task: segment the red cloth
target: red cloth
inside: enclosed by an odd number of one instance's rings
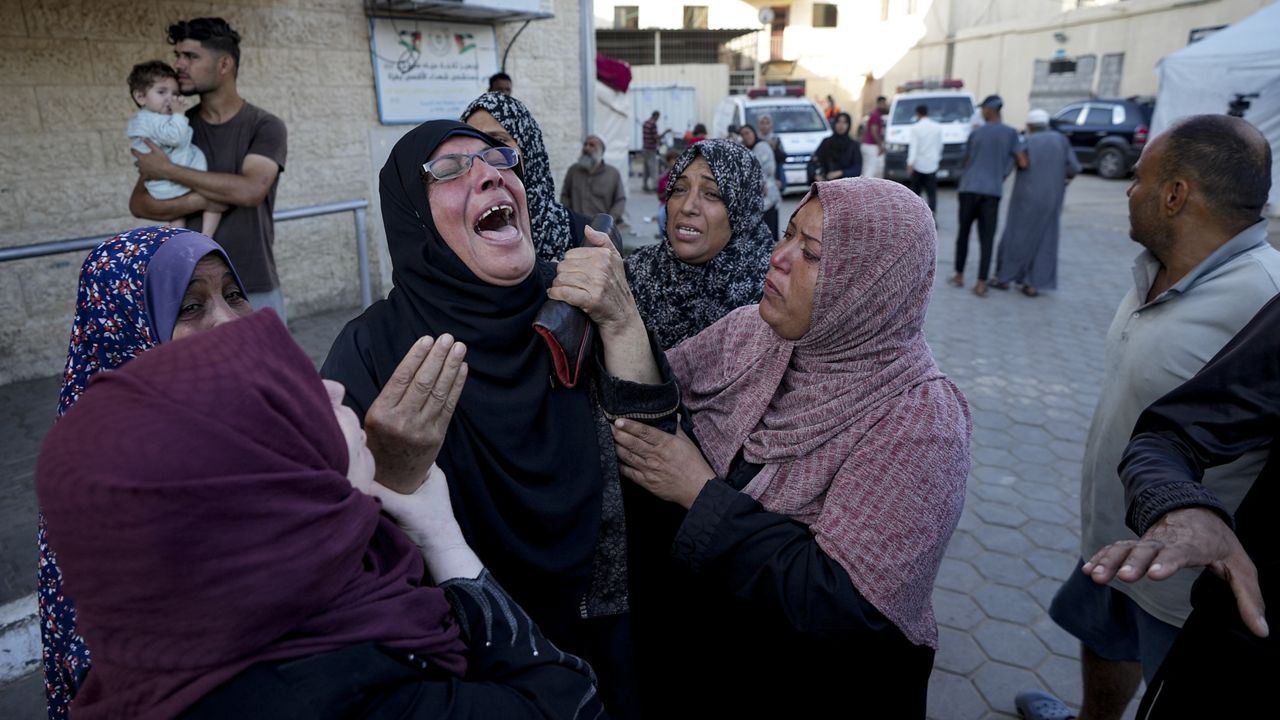
[[[596,59],[596,69],[597,79],[615,91],[625,93],[628,89],[633,76],[628,64],[623,61],[614,59],[598,53]]]
[[[861,142],[864,144],[877,144],[877,140],[873,134],[873,128],[879,128],[881,132],[881,138],[884,138],[884,120],[883,115],[878,109],[872,111],[868,118]]]
[[[713,469],[723,478],[740,448],[748,461],[766,465],[745,490],[771,511],[787,514],[809,525],[823,551],[843,565],[856,588],[915,643],[937,647],[937,631],[931,604],[932,588],[944,551],[961,513],[969,465],[970,417],[963,395],[936,367],[922,330],[934,274],[936,233],[932,214],[921,199],[896,182],[856,178],[817,183],[804,202],[820,200],[823,208],[822,253],[810,330],[796,342],[782,340],[760,317],[757,305],[742,307],[666,353],[692,413],[697,436]]]
[[[171,718],[244,669],[258,662],[302,657],[368,641],[420,652],[448,673],[463,674],[465,648],[441,590],[420,585],[425,566],[417,550],[370,497],[354,489],[346,479],[347,447],[317,372],[274,313],[267,310],[201,334],[159,346],[119,370],[100,374],[47,436],[37,466],[37,492],[70,594],[76,600],[79,628],[93,654],[93,667],[72,706],[72,717]]]

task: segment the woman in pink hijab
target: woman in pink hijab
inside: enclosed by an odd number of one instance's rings
[[[938,634],[930,597],[943,552],[960,516],[970,461],[971,418],[962,394],[936,366],[922,331],[936,264],[934,220],[926,204],[896,182],[857,178],[817,183],[792,217],[783,239],[774,249],[761,303],[738,309],[667,353],[692,420],[674,435],[627,420],[615,421],[614,431],[624,475],[668,503],[653,510],[652,547],[662,551],[636,579],[637,636],[652,642],[641,669],[644,681],[664,690],[646,694],[656,710],[668,716],[802,716],[833,713],[869,717],[922,717]]]

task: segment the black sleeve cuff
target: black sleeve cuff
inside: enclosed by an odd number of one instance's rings
[[[1200,484],[1192,482],[1158,484],[1143,490],[1130,502],[1126,516],[1126,524],[1137,534],[1141,536],[1164,515],[1175,510],[1190,507],[1204,507],[1215,511],[1234,531],[1234,519],[1223,504],[1209,491]]]
[[[620,418],[635,420],[659,427],[668,432],[675,432],[674,417],[679,407],[680,397],[679,388],[664,355],[650,333],[649,342],[663,382],[655,385],[638,383],[618,378],[609,374],[604,366],[601,352],[594,353],[600,406],[610,421]]]
[[[711,558],[713,542],[722,519],[728,515],[734,504],[744,498],[751,499],[718,479],[712,479],[706,483],[690,508],[673,541],[672,556],[675,561],[684,565],[693,573],[698,573]]]

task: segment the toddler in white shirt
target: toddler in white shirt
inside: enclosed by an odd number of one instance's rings
[[[127,132],[134,149],[146,154],[151,151],[143,140],[149,139],[160,147],[173,163],[201,171],[207,170],[207,160],[204,153],[191,142],[193,134],[188,119],[182,112],[176,70],[158,59],[133,66],[128,79],[131,95],[139,110],[128,123]],[[146,190],[156,199],[172,199],[189,193],[192,189],[172,181],[158,179],[145,181]],[[204,211],[201,230],[204,235],[212,238],[221,218],[221,212]],[[185,225],[181,218],[168,223],[179,228]]]

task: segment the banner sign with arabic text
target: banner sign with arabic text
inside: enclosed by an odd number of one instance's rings
[[[486,90],[489,76],[497,72],[497,41],[492,25],[394,18],[370,18],[372,55],[380,121],[385,124],[406,124],[441,118],[457,119],[470,101]]]

